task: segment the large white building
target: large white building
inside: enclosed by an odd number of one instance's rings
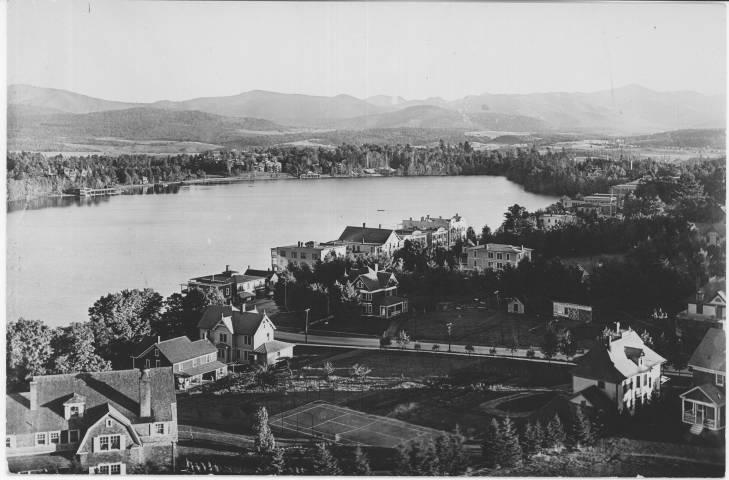
[[[479,245],[465,248],[466,257],[467,259],[464,268],[468,270],[503,270],[507,264],[515,267],[523,260],[531,260],[533,249],[510,245],[489,243],[484,245]]]
[[[621,330],[619,322],[614,330],[604,339],[604,343],[593,348],[577,361],[578,365],[572,372],[573,393],[572,402],[580,405],[599,408],[603,405],[610,405],[620,412],[626,409],[633,411],[636,405],[648,403],[654,393],[660,392],[661,382],[661,366],[666,360],[643,343],[639,334],[631,329]]]
[[[293,245],[275,247],[271,249],[271,263],[273,270],[279,272],[285,270],[290,263],[295,265],[306,264],[313,268],[317,261],[323,261],[327,256],[331,255],[339,257],[343,257],[347,254],[347,249],[346,245],[336,245],[332,243],[321,243],[310,241],[308,242],[299,242]]]
[[[447,218],[440,216],[436,218],[429,215],[418,219],[411,218],[402,221],[402,230],[438,231],[439,227],[447,230],[447,246],[452,247],[459,241],[465,241],[468,227],[465,219],[456,213],[453,217]]]

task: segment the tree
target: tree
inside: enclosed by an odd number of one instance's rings
[[[487,466],[492,468],[501,463],[500,462],[502,439],[501,428],[495,417],[493,418],[486,430],[482,444],[482,455],[484,458]]]
[[[159,323],[163,303],[163,299],[158,293],[151,289],[138,290],[134,289],[106,295],[97,300],[89,310],[92,331],[94,332],[96,347],[103,356],[111,361],[117,367],[126,366],[134,344],[151,334],[151,325]]]
[[[369,460],[366,454],[358,444],[354,451],[354,458],[352,464],[352,471],[347,473],[356,476],[367,476],[372,475],[372,473]]]
[[[465,350],[469,355],[473,353],[474,352],[474,348],[473,345],[469,344],[465,346]]]
[[[535,451],[538,452],[543,448],[546,441],[545,438],[546,433],[543,425],[540,420],[536,420],[534,424],[533,433],[534,431],[535,445]]]
[[[316,444],[313,454],[312,462],[313,466],[313,470],[317,475],[329,476],[342,475],[342,472],[336,460],[328,447],[325,443],[321,442]]]
[[[371,369],[363,365],[358,364],[354,364],[351,368],[351,372],[354,377],[358,379],[361,383],[366,377],[368,375],[371,373]]]
[[[594,441],[594,437],[592,423],[589,417],[585,414],[580,406],[576,407],[571,430],[572,443],[578,448],[591,445]]]
[[[266,407],[262,406],[258,408],[254,422],[253,431],[255,436],[254,443],[255,450],[259,453],[264,453],[268,454],[272,453],[275,448],[275,440],[270,428],[268,420],[268,413]]]
[[[545,447],[547,448],[559,450],[563,448],[566,438],[566,434],[562,423],[557,413],[548,423],[545,432]]]
[[[95,372],[107,371],[111,369],[111,363],[96,354],[94,344],[94,335],[89,323],[73,323],[68,327],[62,327],[58,329],[55,337],[52,342],[55,357],[53,361],[52,371],[56,373]]]
[[[528,422],[525,427],[523,433],[520,444],[521,444],[523,453],[525,457],[529,457],[537,452],[541,446],[541,442],[537,438],[537,432],[535,427],[532,422]]]
[[[440,345],[438,344],[433,344],[432,349],[432,351],[439,351],[440,347]]]
[[[269,461],[269,470],[268,474],[277,475],[281,475],[285,473],[286,469],[286,465],[284,453],[284,449],[280,447],[274,448]]]
[[[421,457],[417,462],[418,467],[414,473],[414,474],[422,476],[431,476],[438,475],[440,467],[439,464],[439,458],[436,452],[436,448],[435,443],[432,437],[428,437],[422,442]]]
[[[570,357],[574,356],[577,350],[577,346],[572,334],[570,330],[566,330],[561,339],[559,343],[559,349],[566,357]]]
[[[404,349],[410,342],[410,338],[406,331],[404,330],[400,330],[397,335],[396,342],[400,345],[401,349]]]
[[[554,357],[557,352],[558,348],[558,338],[554,329],[550,324],[547,328],[542,346],[542,352],[545,358],[550,359]]]
[[[10,322],[7,326],[6,347],[8,376],[8,382],[16,382],[23,383],[30,377],[36,375],[42,375],[46,373],[53,354],[51,343],[53,336],[53,331],[40,320],[26,320],[21,317],[15,322]]]
[[[501,430],[502,442],[500,460],[501,464],[508,467],[513,467],[521,465],[523,453],[519,441],[519,437],[516,429],[511,419],[507,416],[502,423]]]
[[[332,376],[335,370],[334,366],[333,365],[330,361],[326,361],[323,365],[323,370],[325,378],[328,379]]]

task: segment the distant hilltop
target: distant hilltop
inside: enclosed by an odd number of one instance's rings
[[[256,90],[229,96],[199,98],[181,101],[161,101],[150,103],[130,103],[95,98],[64,90],[12,84],[8,88],[9,134],[35,134],[27,129],[28,123],[57,127],[64,124],[72,129],[62,134],[74,137],[73,125],[94,125],[101,119],[109,136],[116,137],[115,127],[129,130],[130,117],[137,123],[140,131],[158,129],[155,139],[175,137],[175,125],[193,128],[223,128],[229,136],[258,132],[281,132],[304,128],[350,130],[405,128],[479,130],[538,132],[586,132],[599,134],[642,135],[677,129],[725,129],[725,96],[702,94],[690,91],[658,92],[636,85],[589,93],[480,94],[449,101],[439,98],[412,100],[384,95],[360,99],[348,95],[320,96],[281,93]],[[132,110],[126,113],[99,115],[104,112],[118,112]],[[180,112],[198,112],[184,116]],[[163,129],[161,123],[173,125]]]

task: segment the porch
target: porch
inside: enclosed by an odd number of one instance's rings
[[[694,426],[711,430],[719,430],[725,428],[725,407],[722,395],[715,399],[713,394],[712,385],[703,385],[695,387],[681,395],[682,405],[682,422]]]
[[[176,388],[179,390],[186,390],[210,382],[214,382],[227,375],[227,365],[218,361],[214,361],[176,374]]]
[[[408,302],[407,298],[395,296],[390,296],[383,299],[379,306],[379,317],[388,319],[395,317],[407,312],[408,310]]]

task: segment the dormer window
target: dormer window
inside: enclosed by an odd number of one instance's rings
[[[719,386],[724,386],[725,384],[725,376],[724,374],[716,373],[716,385]]]
[[[63,404],[64,408],[64,417],[67,421],[72,418],[79,418],[83,417],[84,412],[85,408],[85,397],[79,394],[75,394]]]

